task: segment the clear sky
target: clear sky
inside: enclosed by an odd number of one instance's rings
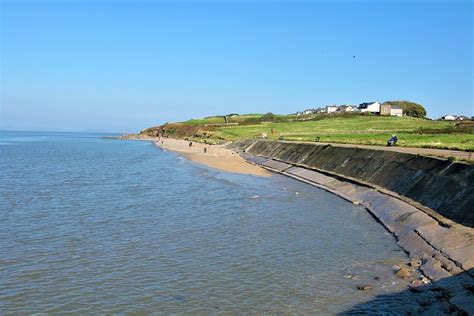
[[[435,118],[447,113],[473,115],[473,6],[470,0],[425,1],[421,0],[377,1],[212,1],[163,2],[155,1],[10,1],[0,0],[1,17],[1,99],[0,128],[40,130],[101,131],[134,131],[166,122],[217,114],[270,112],[285,113],[332,104],[358,104],[365,101],[410,100],[424,104],[430,117]]]

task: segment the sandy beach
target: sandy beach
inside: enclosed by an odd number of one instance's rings
[[[169,138],[164,138],[162,144],[159,140],[155,141],[155,145],[163,149],[181,154],[190,160],[194,162],[200,163],[210,167],[228,172],[253,175],[258,176],[270,176],[270,172],[257,166],[251,164],[246,161],[236,153],[231,150],[224,147],[224,145],[209,145],[193,142],[192,147],[189,147],[189,141]],[[204,148],[207,148],[207,153],[204,153]]]

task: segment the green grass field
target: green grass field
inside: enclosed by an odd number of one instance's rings
[[[441,130],[451,127],[454,123],[448,122],[432,121],[407,117],[358,116],[354,117],[329,118],[315,121],[275,123],[264,123],[257,125],[221,127],[216,130],[216,134],[222,138],[232,140],[244,138],[254,138],[267,132],[268,138],[301,141],[314,141],[318,135],[321,142],[346,143],[352,144],[385,145],[391,134],[396,134],[399,139],[398,146],[421,147],[469,150],[474,150],[474,134],[470,133],[456,134],[452,133],[446,134],[441,133],[425,134],[417,133],[420,129]],[[272,127],[275,132],[271,134]]]
[[[220,116],[192,120],[180,123],[184,127],[193,127],[193,134],[187,136],[198,141],[205,141],[213,143],[225,140],[248,139],[258,138],[265,132],[270,139],[280,139],[294,141],[313,141],[319,136],[321,142],[375,145],[384,146],[392,134],[396,134],[399,139],[397,145],[407,147],[420,147],[474,151],[474,122],[467,122],[459,123],[444,121],[434,121],[410,117],[388,117],[384,116],[352,114],[348,115],[311,115],[305,116],[287,115],[275,115],[272,122],[261,122],[262,114],[249,114],[230,117],[229,122],[239,125],[223,126],[224,118]],[[194,132],[196,128],[209,131],[204,138],[198,134]],[[223,124],[211,127],[206,127],[206,124]]]

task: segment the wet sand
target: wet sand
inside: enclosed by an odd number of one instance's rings
[[[271,176],[270,172],[262,168],[249,163],[246,161],[236,153],[224,147],[224,145],[207,145],[194,142],[191,148],[188,141],[178,139],[164,138],[162,143],[156,139],[155,145],[163,149],[181,154],[190,160],[194,162],[200,163],[210,167],[229,172],[259,176]],[[204,148],[207,148],[207,153],[204,153]]]

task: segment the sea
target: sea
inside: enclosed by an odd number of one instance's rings
[[[398,247],[394,238],[362,207],[323,190],[278,174],[264,177],[227,173],[190,162],[177,154],[161,150],[151,142],[104,139],[110,134],[2,131],[0,135],[0,314],[68,314],[243,315],[311,315],[400,313],[412,307],[406,281],[395,277],[393,266],[407,261],[407,255]]]

